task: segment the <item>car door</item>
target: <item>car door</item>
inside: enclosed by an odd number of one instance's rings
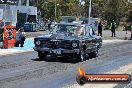
[[[85,26],[85,40],[86,48],[86,52],[89,53],[93,51],[94,43],[95,41],[93,37],[91,37],[90,30],[89,26]]]
[[[89,27],[89,31],[90,37],[92,40],[92,50],[95,50],[97,47],[97,43],[98,39],[94,36],[96,36],[95,33],[95,32],[91,26],[87,26]]]

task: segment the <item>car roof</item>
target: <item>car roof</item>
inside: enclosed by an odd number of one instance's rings
[[[73,22],[62,22],[56,24],[60,25],[81,25],[81,23],[75,21]]]
[[[55,25],[70,25],[68,26],[73,25],[77,25],[80,26],[78,25],[83,26],[87,26],[92,27],[90,25],[86,24],[74,23],[58,23]]]
[[[69,23],[59,23],[56,25],[81,25],[81,24]]]

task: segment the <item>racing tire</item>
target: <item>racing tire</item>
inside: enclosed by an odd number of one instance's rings
[[[97,46],[96,50],[90,53],[89,52],[89,57],[92,58],[96,58],[98,56],[98,52],[99,50]]]
[[[39,59],[44,59],[47,55],[41,52],[38,52],[38,55]]]

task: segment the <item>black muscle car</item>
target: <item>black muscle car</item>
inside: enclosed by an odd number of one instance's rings
[[[85,24],[85,25],[77,23],[58,23],[55,27],[55,29],[50,33],[46,35],[37,37],[34,40],[35,45],[34,50],[38,52],[38,56],[40,59],[44,59],[47,55],[67,56],[73,56],[75,57],[77,61],[83,61],[85,56],[96,57],[98,54],[98,50],[101,48],[102,44],[102,38],[99,36],[95,35],[95,31],[88,25]]]

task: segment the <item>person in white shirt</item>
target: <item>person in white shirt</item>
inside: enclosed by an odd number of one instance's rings
[[[24,47],[23,44],[24,46],[24,42],[26,38],[26,36],[24,31],[25,30],[21,28],[21,30],[20,28],[16,34],[16,42],[15,46],[18,47],[19,47],[19,43],[20,45],[20,47]]]

